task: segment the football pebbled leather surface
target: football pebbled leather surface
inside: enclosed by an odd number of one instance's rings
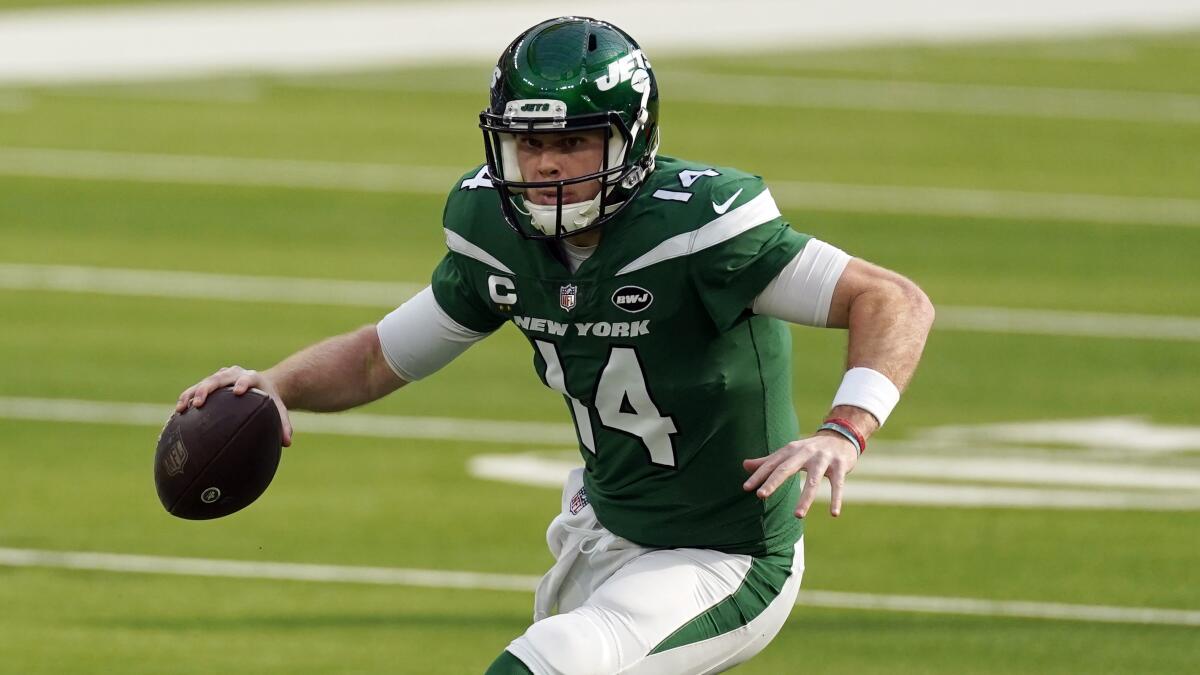
[[[280,460],[282,447],[282,427],[277,408],[266,393],[253,389],[240,396],[233,395],[231,386],[212,392],[202,408],[191,408],[172,415],[161,432],[155,455],[154,478],[159,499],[169,513],[183,519],[204,520],[226,516],[244,508],[261,496],[273,479]]]

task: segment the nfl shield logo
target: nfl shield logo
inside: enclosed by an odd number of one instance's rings
[[[571,499],[569,505],[569,511],[571,515],[576,515],[585,507],[589,505],[589,501],[586,493],[585,488],[581,488]]]
[[[175,476],[183,473],[188,459],[187,447],[183,444],[178,428],[168,424],[163,433],[165,437],[160,441],[160,445],[170,447],[163,455],[163,467],[167,472],[169,476]]]
[[[565,285],[560,288],[559,298],[560,306],[563,310],[570,311],[577,305],[577,287],[574,285]]]

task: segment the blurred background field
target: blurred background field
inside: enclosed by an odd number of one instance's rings
[[[799,606],[767,652],[737,672],[904,673],[1184,673],[1200,662],[1200,420],[1200,79],[1200,32],[1174,32],[699,56],[648,50],[661,83],[664,153],[763,174],[795,227],[916,279],[941,309],[918,378],[850,484],[844,517],[809,516],[804,590],[1182,610],[1164,624],[978,616]],[[570,457],[569,445],[504,435],[484,441],[307,433],[302,419],[273,486],[258,504],[226,520],[195,524],[167,517],[154,498],[150,462],[157,429],[148,423],[100,424],[50,419],[62,400],[158,405],[164,419],[179,390],[223,364],[265,368],[305,344],[376,320],[425,280],[442,254],[441,206],[456,177],[482,161],[476,114],[485,102],[489,63],[319,74],[232,75],[170,81],[0,86],[0,549],[72,551],[538,575],[550,564],[542,532],[559,505],[556,489],[490,479],[470,470],[478,456]],[[0,673],[380,672],[477,673],[527,624],[533,597],[527,592],[139,574],[0,565]],[[569,423],[560,398],[539,384],[521,336],[506,327],[437,375],[361,411],[371,415],[542,423],[551,437]],[[119,293],[104,285],[113,269],[377,282],[385,297],[376,303],[247,301],[207,297],[204,278],[166,275]],[[844,334],[795,328],[795,391],[802,427],[819,420],[840,377]],[[958,472],[913,468],[905,459],[943,462]],[[908,496],[888,501],[879,485],[906,487]],[[1080,494],[1077,508],[1055,501],[1063,493]],[[9,1],[0,8],[60,4]],[[1036,309],[1040,328],[1018,319]]]

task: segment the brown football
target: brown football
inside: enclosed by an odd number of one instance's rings
[[[180,518],[200,520],[222,517],[243,509],[263,494],[273,478],[280,460],[282,445],[282,428],[278,410],[268,395],[255,388],[238,397],[228,387],[212,392],[202,408],[192,408],[172,415],[161,432],[155,455],[154,476],[159,499],[168,512]]]

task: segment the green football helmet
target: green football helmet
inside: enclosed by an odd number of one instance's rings
[[[633,38],[612,24],[585,17],[562,17],[540,23],[518,36],[502,54],[492,75],[489,107],[479,114],[490,179],[499,192],[502,212],[509,225],[526,238],[541,239],[561,238],[596,228],[615,217],[635,197],[653,168],[659,140],[657,83],[647,59]],[[605,136],[603,161],[595,172],[562,180],[534,181],[523,177],[517,161],[517,135],[558,133],[570,131],[602,130]],[[564,186],[599,181],[601,189],[594,199],[572,204],[563,204]],[[536,205],[524,197],[526,188],[554,188],[557,196],[554,205]]]

